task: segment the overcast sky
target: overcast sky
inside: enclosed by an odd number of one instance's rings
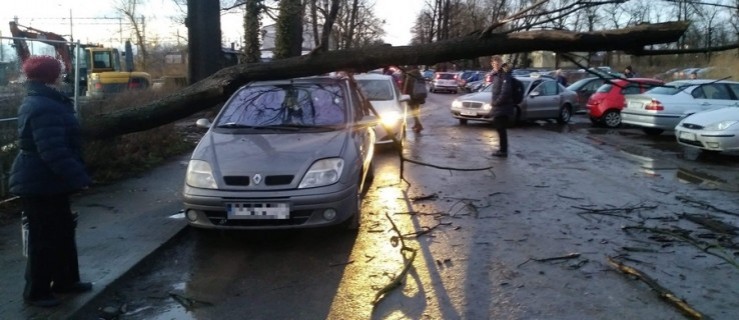
[[[2,10],[0,10],[0,35],[7,37],[11,36],[7,23],[17,16],[19,24],[63,35],[68,38],[71,33],[75,39],[83,42],[100,43],[111,46],[116,46],[129,37],[125,22],[114,9],[114,0],[2,0]],[[375,12],[377,16],[386,21],[386,35],[383,40],[394,45],[407,45],[410,41],[410,30],[417,14],[424,5],[424,0],[376,0]],[[186,36],[187,30],[184,26],[175,24],[171,18],[182,15],[171,0],[148,0],[141,9],[146,19],[147,34],[151,37],[155,34],[164,42],[177,42],[177,35]],[[242,18],[240,12],[222,16],[223,44],[240,41],[242,30]]]

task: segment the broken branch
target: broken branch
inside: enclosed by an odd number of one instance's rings
[[[654,279],[640,271],[634,268],[617,261],[611,257],[607,256],[608,263],[613,267],[625,274],[631,275],[648,285],[651,289],[657,292],[661,298],[679,309],[685,315],[693,319],[708,319],[704,315],[694,309],[683,300],[679,298],[674,294],[662,286]]]

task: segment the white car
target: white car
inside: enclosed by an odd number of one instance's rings
[[[699,112],[686,117],[675,127],[675,133],[678,143],[688,146],[710,151],[735,151],[739,150],[739,107],[726,107],[707,111]]]
[[[739,82],[719,80],[702,80],[681,80],[668,83],[663,86],[656,87],[642,94],[626,96],[626,103],[621,112],[622,123],[641,127],[644,132],[649,135],[658,135],[667,130],[673,130],[681,119],[693,113],[731,106],[739,106]]]
[[[395,138],[402,144],[405,137],[405,132],[407,125],[407,120],[408,112],[407,101],[410,100],[410,96],[401,94],[392,76],[376,74],[357,74],[354,78],[364,95],[370,102],[379,115],[381,120],[375,128],[377,139],[375,144],[389,144],[393,142],[392,138],[386,128],[386,126],[395,134]]]

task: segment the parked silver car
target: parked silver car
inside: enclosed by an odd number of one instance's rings
[[[663,86],[654,88],[640,95],[630,95],[626,97],[626,104],[621,112],[622,118],[622,123],[640,127],[647,135],[658,135],[667,130],[673,130],[684,117],[697,112],[731,106],[739,106],[739,82],[729,81],[707,80],[681,80],[668,83]]]
[[[274,229],[303,228],[343,224],[350,228],[358,228],[363,190],[371,182],[375,135],[373,128],[378,119],[369,113],[369,101],[362,98],[356,86],[346,78],[330,77],[311,77],[276,81],[253,82],[237,90],[224,105],[212,123],[206,119],[197,120],[197,126],[209,128],[193,152],[187,170],[183,193],[186,219],[191,226],[206,228],[231,229]]]
[[[515,77],[523,83],[525,92],[524,99],[517,107],[513,121],[519,121],[539,119],[555,119],[560,123],[568,123],[574,111],[580,108],[576,92],[567,89],[551,78],[523,77]],[[461,124],[466,124],[468,120],[492,122],[492,85],[488,85],[481,91],[461,96],[454,100],[450,110],[453,117],[458,119]]]
[[[457,73],[449,72],[436,72],[430,82],[429,91],[433,93],[440,91],[447,91],[457,93],[459,89],[458,90],[457,77]]]

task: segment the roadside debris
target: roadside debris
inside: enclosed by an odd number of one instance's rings
[[[692,308],[687,302],[679,298],[667,289],[663,287],[654,279],[640,271],[632,267],[626,265],[612,258],[607,256],[608,263],[613,267],[625,274],[634,276],[635,277],[649,286],[653,290],[657,292],[661,298],[679,309],[683,314],[692,319],[708,319],[706,316]]]
[[[404,238],[392,219],[389,214],[385,213],[388,220],[389,220],[396,235],[391,238],[393,245],[400,244],[400,253],[403,258],[404,262],[403,268],[399,274],[393,278],[391,282],[377,291],[373,300],[372,305],[375,306],[390,292],[401,285],[402,281],[412,266],[417,254],[417,249],[409,247],[405,244]],[[405,255],[409,253],[409,257]]]
[[[518,267],[519,267],[525,264],[530,261],[545,262],[549,261],[562,260],[573,259],[578,258],[580,257],[580,253],[571,253],[566,255],[546,258],[539,258],[541,259],[534,258],[530,258],[525,261],[517,266]]]
[[[718,208],[710,204],[700,201],[691,198],[686,196],[679,196],[679,195],[675,197],[676,199],[686,203],[691,203],[691,204],[699,206],[706,209],[711,209],[715,211],[730,215],[739,216],[739,213],[734,212]]]

